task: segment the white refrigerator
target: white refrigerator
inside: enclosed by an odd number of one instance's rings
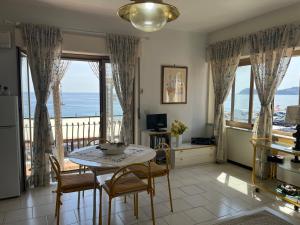
[[[9,198],[13,197],[20,196],[21,190],[21,171],[20,146],[19,121],[18,108],[18,97],[14,96],[0,96],[0,199]]]

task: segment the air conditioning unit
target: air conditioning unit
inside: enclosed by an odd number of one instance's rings
[[[4,49],[11,48],[11,32],[9,31],[0,31],[0,48],[6,48]]]

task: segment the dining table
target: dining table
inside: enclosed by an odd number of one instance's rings
[[[131,144],[126,147],[123,153],[114,155],[105,154],[98,146],[88,146],[76,149],[71,153],[69,155],[69,160],[74,163],[88,168],[93,172],[94,176],[93,204],[93,224],[96,225],[96,198],[97,180],[97,176],[105,174],[112,173],[118,168],[129,165],[135,163],[144,163],[149,161],[153,159],[156,155],[155,150],[149,147],[144,146],[140,145],[135,145]]]

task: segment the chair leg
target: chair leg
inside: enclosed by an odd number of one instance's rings
[[[137,195],[133,194],[133,204],[134,212],[134,216],[136,216],[136,196]]]
[[[155,195],[155,180],[153,176],[152,180],[153,188],[153,195]]]
[[[171,212],[173,212],[173,208],[172,197],[171,190],[170,181],[169,174],[168,172],[167,177],[168,183],[169,195],[171,210]]]
[[[99,192],[100,198],[99,203],[100,201],[99,206],[99,225],[102,225],[102,187],[100,187]]]
[[[78,195],[77,204],[77,209],[81,208],[80,207],[80,191],[78,191]]]
[[[58,197],[57,212],[57,225],[59,225],[60,221],[60,207],[62,203],[61,202],[61,194],[62,193],[58,192]]]
[[[59,194],[57,190],[56,193],[56,200],[55,213],[55,217],[57,217],[58,211],[58,205],[60,201],[59,198]]]
[[[155,225],[155,217],[154,213],[153,198],[153,190],[151,190],[150,193],[151,208],[152,217],[153,225]]]
[[[136,193],[136,219],[138,219],[139,210],[138,212],[139,209],[137,208],[139,207],[138,204],[138,193]]]
[[[127,198],[125,194],[124,197],[124,203],[127,203]]]
[[[85,175],[86,171],[86,166],[84,166],[83,168],[83,172]],[[84,197],[84,189],[82,192],[82,196]]]
[[[111,201],[112,201],[111,197],[109,197],[109,201],[108,214],[108,225],[110,225],[111,221]]]

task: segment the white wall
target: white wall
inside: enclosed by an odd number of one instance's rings
[[[168,113],[169,127],[176,118],[186,123],[189,128],[184,137],[185,140],[189,140],[191,136],[198,136],[205,135],[207,96],[207,67],[204,56],[206,39],[204,35],[171,31],[165,31],[152,34],[149,40],[144,40],[142,45],[141,68],[141,87],[142,91],[141,98],[141,110],[143,121],[140,127],[145,128],[145,115],[148,113]],[[188,83],[187,104],[160,104],[161,100],[161,65],[173,65],[188,66]]]
[[[217,31],[213,32],[208,35],[208,42],[211,43],[218,41],[227,39],[238,36],[247,34],[258,31],[264,29],[283,24],[296,22],[300,23],[300,3],[278,10],[274,11],[258,17],[239,23],[233,25]]]

